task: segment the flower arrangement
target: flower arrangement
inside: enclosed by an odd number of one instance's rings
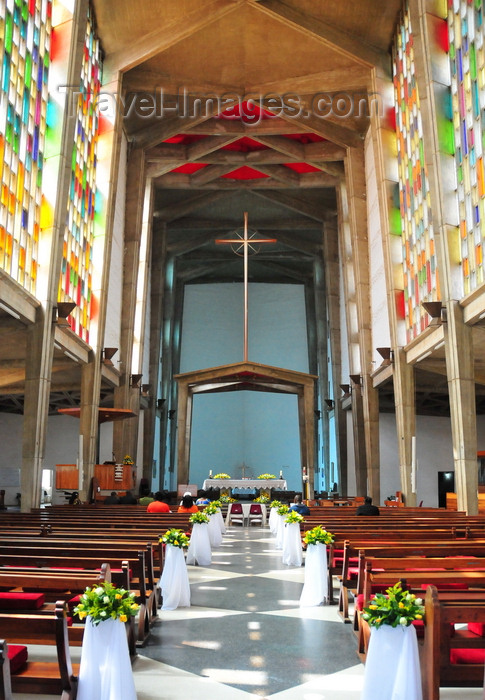
[[[175,547],[184,548],[188,548],[190,539],[181,529],[171,528],[161,537],[160,542],[171,545]]]
[[[304,517],[295,511],[289,511],[287,516],[284,522],[290,524],[295,523],[300,523],[304,521]]]
[[[265,474],[261,474],[256,478],[264,480],[272,479],[276,479],[276,477],[274,474],[264,473]]]
[[[212,502],[203,509],[202,513],[204,513],[208,516],[210,516],[216,514],[218,509],[216,505]]]
[[[236,502],[236,499],[233,498],[227,495],[224,495],[224,494],[220,496],[219,502],[222,504],[228,504]]]
[[[124,459],[123,460],[123,464],[130,465],[134,464],[134,462],[132,458],[128,455],[125,455]]]
[[[81,619],[89,616],[93,624],[96,625],[105,620],[112,619],[118,619],[122,622],[126,622],[129,617],[136,615],[139,606],[134,600],[135,594],[122,588],[117,588],[109,582],[105,581],[98,586],[94,587],[87,587],[81,597],[81,601],[74,609],[74,613]]]
[[[226,473],[218,473],[212,478],[217,479],[229,479],[232,477]]]
[[[216,510],[221,508],[221,504],[222,505],[220,500],[213,500],[210,505],[214,506],[216,509]]]
[[[277,511],[278,515],[286,515],[289,511],[289,506],[287,505],[281,504],[277,507]]]
[[[279,500],[272,500],[270,504],[270,508],[275,509],[279,508],[282,504]]]
[[[193,524],[198,523],[207,523],[209,522],[209,518],[207,514],[203,511],[200,511],[195,513],[195,512],[191,514],[189,518],[189,522]]]
[[[269,499],[270,500],[268,496],[259,496],[253,500],[255,501],[253,502],[265,504],[269,503]]]
[[[387,589],[386,594],[380,593],[375,594],[368,606],[363,609],[362,617],[373,627],[378,628],[383,625],[388,625],[393,627],[402,626],[408,626],[415,620],[421,620],[424,615],[424,608],[422,599],[407,591],[402,590],[401,582],[397,582],[394,586]]]
[[[307,531],[304,536],[303,541],[306,545],[315,545],[318,543],[331,544],[334,539],[334,535],[331,533],[325,530],[323,526],[319,525],[312,529]]]

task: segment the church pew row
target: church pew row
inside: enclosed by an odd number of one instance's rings
[[[484,679],[485,639],[485,599],[479,595],[465,591],[453,594],[439,591],[435,586],[429,586],[425,596],[425,623],[424,640],[421,649],[421,668],[423,691],[423,700],[439,700],[441,687],[483,687]]]
[[[366,558],[373,557],[399,558],[408,557],[421,557],[466,556],[480,557],[485,556],[485,540],[479,541],[468,540],[465,542],[453,540],[431,541],[392,541],[382,542],[378,544],[361,539],[344,542],[343,557],[333,555],[333,546],[331,549],[329,559],[329,576],[336,575],[339,581],[339,613],[346,622],[350,622],[349,615],[349,591],[353,594],[357,604],[356,611],[361,604],[364,591],[365,565]],[[356,616],[354,612],[354,629],[356,629]]]
[[[157,618],[157,613],[160,602],[160,591],[153,573],[152,545],[147,545],[143,551],[134,549],[130,552],[125,546],[121,548],[102,548],[97,541],[90,544],[85,540],[78,546],[62,545],[58,548],[51,546],[42,539],[42,547],[30,546],[23,548],[18,546],[10,547],[4,544],[0,545],[0,588],[8,573],[12,573],[14,565],[19,570],[23,562],[29,561],[29,569],[24,569],[24,573],[33,575],[32,567],[42,567],[36,575],[44,574],[46,566],[57,567],[51,570],[61,574],[66,571],[77,573],[84,582],[86,572],[81,570],[95,564],[94,568],[99,565],[100,556],[111,564],[111,577],[116,585],[135,592],[140,607],[136,637],[136,643],[140,646],[147,642],[151,626]],[[77,590],[76,595],[84,590],[85,585],[81,590]]]
[[[53,613],[45,614],[0,614],[0,661],[1,665],[0,682],[0,697],[6,700],[12,700],[12,693],[25,693],[29,695],[42,694],[54,695],[64,700],[76,700],[79,666],[71,662],[67,629],[67,608],[64,602],[59,601]],[[29,644],[42,644],[55,645],[57,650],[57,661],[29,661],[27,655]],[[19,652],[10,661],[7,646],[11,644],[21,644],[22,648],[15,650]]]

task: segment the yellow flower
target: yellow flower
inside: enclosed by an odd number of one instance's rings
[[[368,606],[370,607],[368,608],[372,609],[376,609],[379,607],[376,605],[372,605],[374,604]]]
[[[422,615],[420,614],[415,614],[415,618],[418,619],[422,619]]]
[[[126,622],[127,620],[127,616],[125,614],[121,614],[119,618],[121,620],[119,621]]]
[[[178,546],[179,543],[178,540],[175,540],[174,543],[175,546]]]
[[[404,603],[400,602],[399,601],[398,607],[402,609],[403,608],[405,607]]]
[[[115,598],[119,600],[120,599],[122,598],[122,595],[118,593],[115,596]]]
[[[87,615],[86,611],[80,611],[78,612],[78,616],[80,619],[84,619]]]

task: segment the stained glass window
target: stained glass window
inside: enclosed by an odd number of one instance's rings
[[[97,106],[101,80],[101,48],[95,35],[91,15],[88,20],[83,56],[80,90],[77,106],[77,123],[71,163],[71,178],[70,195],[68,204],[59,295],[61,300],[75,302],[77,306],[70,316],[73,330],[84,340],[89,343],[89,332],[91,316],[91,295],[92,291],[94,220],[95,214],[97,145],[99,133],[99,122]]]
[[[52,0],[0,0],[0,58],[1,62],[0,109],[0,266],[30,292],[35,293],[38,268],[38,252],[41,206],[41,190],[44,152],[44,141],[48,95],[47,84],[51,35],[51,22]]]
[[[421,306],[422,301],[439,300],[440,294],[427,169],[425,164],[423,136],[418,89],[415,70],[413,36],[409,12],[406,7],[396,38],[393,57],[393,80],[394,84],[400,209],[406,330],[408,343],[430,323],[428,315]]]
[[[483,132],[485,124],[485,78],[484,13],[482,0],[467,1],[450,0],[448,13],[449,49],[451,72],[452,111],[455,141],[455,155],[457,171],[457,190],[459,205],[461,262],[465,295],[484,282],[483,262],[485,243],[485,210],[484,206],[485,186]]]

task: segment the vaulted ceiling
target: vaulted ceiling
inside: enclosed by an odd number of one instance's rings
[[[155,186],[153,236],[167,235],[167,250],[177,258],[177,273],[186,284],[242,280],[242,265],[229,246],[218,246],[214,241],[242,228],[244,212],[248,212],[250,230],[277,241],[260,247],[250,266],[250,282],[312,283],[314,259],[321,256],[324,224],[337,216],[337,185],[344,176],[347,149],[361,145],[369,125],[367,95],[372,92],[374,70],[390,77],[392,43],[402,6],[401,0],[362,0],[356,4],[338,0],[120,0],[93,0],[97,29],[104,52],[104,80],[108,83],[120,70],[123,75],[120,102],[124,110],[123,125],[131,151],[142,149],[148,174]],[[52,407],[78,403],[79,369],[61,369],[66,356],[61,351],[53,377]],[[3,410],[19,410],[22,398],[2,371]],[[383,392],[383,409],[392,407],[392,385],[387,395]],[[425,384],[431,394],[438,384],[433,378]],[[109,385],[102,387],[109,401]]]

